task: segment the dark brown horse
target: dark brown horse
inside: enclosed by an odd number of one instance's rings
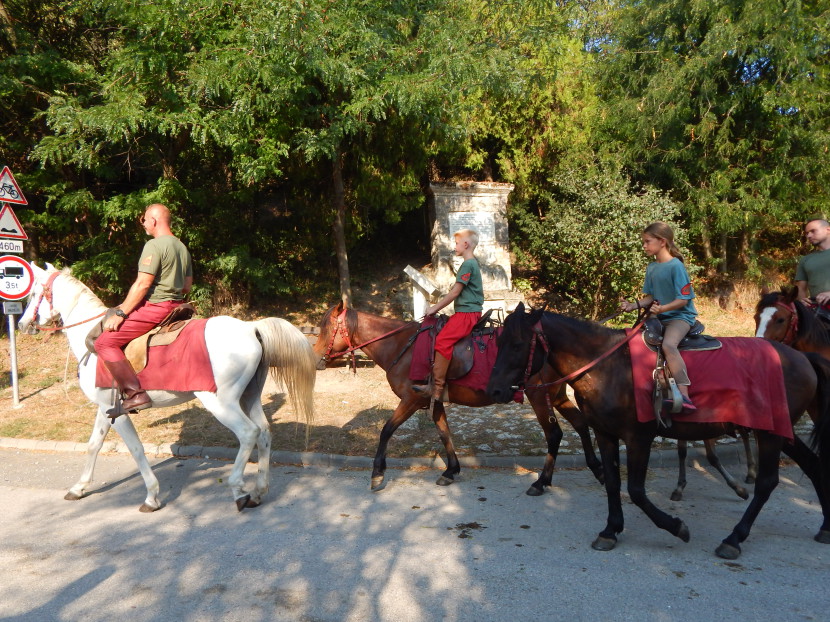
[[[624,526],[620,493],[619,440],[624,441],[627,449],[628,489],[631,500],[658,526],[686,542],[690,539],[689,529],[680,518],[670,516],[655,506],[646,495],[645,484],[651,445],[658,431],[657,422],[640,423],[637,418],[630,357],[624,345],[626,333],[596,324],[543,311],[526,312],[522,304],[508,317],[498,343],[498,355],[487,391],[495,402],[507,402],[524,377],[525,370],[537,371],[546,363],[562,378],[594,362],[602,355],[608,355],[569,382],[575,391],[581,411],[594,431],[602,457],[609,508],[607,523],[591,546],[598,550],[612,550]],[[816,428],[818,456],[796,435],[790,444],[783,437],[764,430],[755,430],[758,447],[758,473],[754,495],[740,521],[715,551],[721,557],[734,560],[741,554],[740,544],[746,539],[757,516],[778,482],[779,457],[782,450],[798,464],[814,485],[822,508],[823,522],[815,540],[830,544],[830,440],[830,362],[819,356],[803,354],[783,345],[772,342],[782,369],[790,425],[812,405],[822,418]],[[730,432],[735,426],[725,423],[690,423],[676,417],[670,428],[658,430],[661,435],[688,440],[714,438]],[[531,346],[542,335],[547,341],[549,351]]]
[[[409,373],[413,347],[405,347],[418,330],[420,324],[375,315],[350,309],[345,312],[341,303],[327,311],[320,323],[320,333],[313,350],[324,362],[356,346],[385,371],[390,387],[401,400],[391,417],[383,427],[373,465],[371,489],[378,490],[383,487],[388,443],[397,428],[419,409],[427,407],[430,399],[413,392]],[[554,388],[528,391],[528,399],[543,430],[547,445],[547,454],[541,475],[527,491],[528,495],[537,496],[543,494],[545,486],[550,486],[558,450],[563,434],[554,412],[550,408],[554,407],[568,420],[580,436],[588,466],[601,483],[602,467],[594,452],[589,430],[581,413],[566,397],[564,384]],[[447,468],[437,481],[437,485],[450,485],[461,469],[453,444],[443,404],[437,402],[434,409],[433,419],[447,454]],[[493,405],[493,401],[482,391],[476,391],[449,381],[449,401],[465,406],[478,407]],[[550,368],[544,368],[528,384],[545,383],[552,381]],[[550,398],[550,407],[546,399],[546,392]]]
[[[798,289],[794,286],[792,289],[767,293],[763,293],[755,311],[756,336],[784,343],[802,352],[816,352],[830,359],[830,331],[824,321],[798,299]]]

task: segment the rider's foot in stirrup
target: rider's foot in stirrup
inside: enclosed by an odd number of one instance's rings
[[[687,412],[696,412],[697,408],[688,396],[683,396],[683,410]]]

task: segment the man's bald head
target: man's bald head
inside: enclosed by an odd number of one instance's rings
[[[163,204],[156,203],[146,207],[142,222],[147,234],[156,237],[164,235],[172,235],[171,228],[171,215],[169,209]]]

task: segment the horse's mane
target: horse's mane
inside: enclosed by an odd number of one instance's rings
[[[810,310],[800,301],[796,300],[794,302],[798,319],[798,333],[797,338],[802,341],[808,342],[814,345],[825,347],[830,347],[830,331],[827,326],[814,312]]]
[[[565,324],[567,328],[579,329],[580,332],[585,333],[586,338],[599,337],[607,338],[611,334],[620,332],[620,329],[614,329],[594,321],[560,314],[555,312],[545,311],[543,315],[548,316],[554,316],[560,322]]]
[[[357,328],[358,318],[357,311],[349,307],[346,311],[346,315],[345,319],[346,323],[346,328],[349,335],[353,335]],[[331,320],[333,314],[339,305],[336,305],[329,308],[325,313],[320,323],[320,328],[327,326]]]
[[[93,309],[97,309],[105,307],[104,303],[94,294],[90,288],[72,275],[69,268],[65,268],[61,271],[61,275],[64,279],[66,284],[71,286],[71,296],[66,300],[67,308]]]

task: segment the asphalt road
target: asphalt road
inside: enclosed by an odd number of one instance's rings
[[[58,621],[350,621],[657,620],[827,620],[829,608],[830,547],[812,541],[822,517],[810,483],[793,467],[784,468],[781,481],[735,563],[718,559],[712,551],[737,521],[746,506],[712,474],[692,469],[684,502],[669,502],[675,469],[657,468],[648,479],[652,501],[686,520],[693,538],[688,545],[655,528],[636,507],[626,503],[626,528],[614,552],[594,552],[589,545],[605,522],[605,494],[585,469],[557,471],[553,490],[538,499],[523,494],[534,476],[505,469],[464,469],[462,481],[448,488],[435,487],[436,470],[389,470],[389,484],[380,493],[369,493],[369,471],[277,465],[273,468],[271,490],[264,506],[237,513],[225,482],[231,466],[226,462],[198,458],[154,460],[165,506],[153,515],[137,512],[145,491],[128,455],[101,455],[92,494],[79,502],[63,501],[63,495],[80,474],[83,455],[3,449],[0,458],[0,621]]]

